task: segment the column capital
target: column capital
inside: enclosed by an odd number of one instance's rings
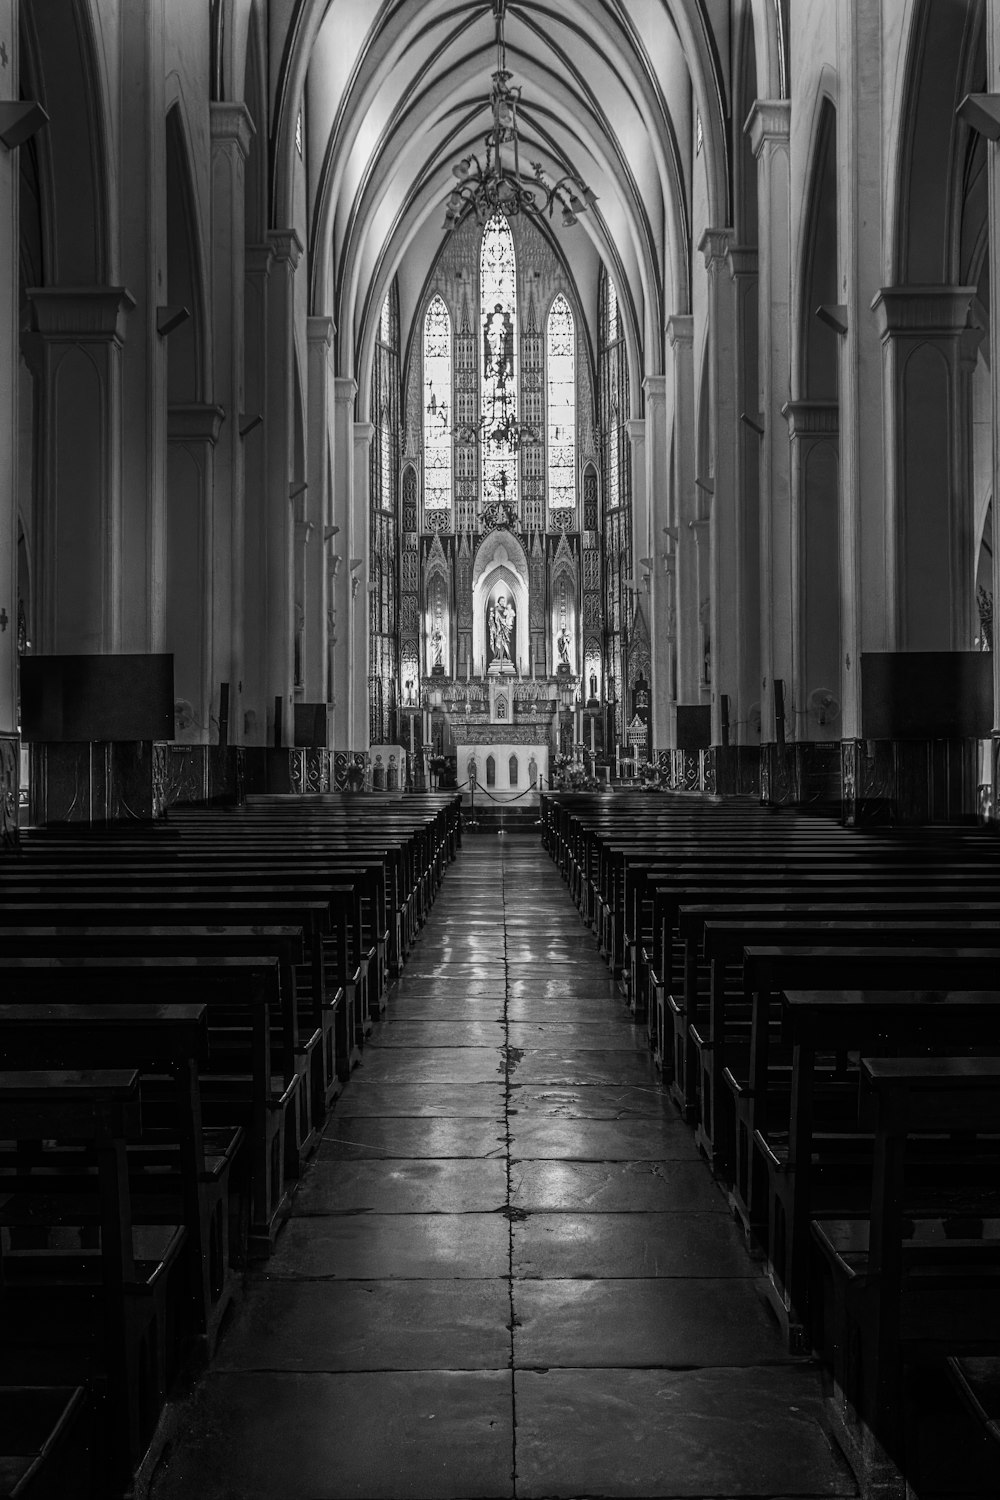
[[[354,402],[358,389],[357,381],[352,377],[336,376],[333,382],[335,403],[342,406]]]
[[[766,145],[787,145],[790,137],[790,120],[791,104],[789,100],[777,100],[771,101],[759,99],[754,102],[744,126],[744,131],[749,134],[754,157],[759,157]]]
[[[77,287],[27,288],[27,295],[32,307],[32,330],[46,339],[69,342],[87,342],[124,341],[125,319],[135,305],[134,297],[123,287]]]
[[[169,442],[208,442],[214,445],[218,438],[226,414],[222,406],[206,403],[171,404],[168,408],[167,437]]]
[[[354,422],[354,440],[357,445],[364,446],[370,446],[374,438],[376,429],[374,424],[370,422]]]
[[[293,272],[298,268],[304,248],[296,231],[292,228],[270,230],[267,234],[267,243],[271,247],[275,261],[289,263]]]
[[[780,409],[787,421],[790,439],[817,437],[837,437],[839,433],[839,401],[802,400],[786,402]]]
[[[244,159],[248,156],[252,140],[256,132],[250,113],[245,104],[233,101],[210,102],[210,132],[213,145],[221,147],[235,145]]]
[[[970,308],[978,290],[975,286],[914,285],[881,288],[872,301],[871,309],[875,313],[882,341],[898,336],[939,337],[956,336],[967,327]]]
[[[730,276],[734,281],[742,277],[749,277],[758,275],[759,256],[757,248],[752,246],[739,246],[730,244],[727,251],[727,260]]]
[[[274,259],[273,247],[267,243],[256,245],[247,245],[245,249],[245,269],[247,274],[256,275],[265,275],[269,273]]]
[[[730,245],[730,241],[734,231],[730,228],[710,228],[705,229],[697,248],[704,256],[706,267],[711,270],[713,265],[726,260]]]
[[[643,381],[643,386],[646,397],[647,403],[665,403],[666,399],[667,377],[661,373],[657,375],[647,375]]]
[[[328,349],[332,344],[336,329],[333,317],[325,316],[311,316],[307,318],[307,340],[310,345],[325,345]]]
[[[693,330],[694,320],[692,314],[674,314],[667,318],[666,327],[667,337],[672,348],[679,346],[691,348],[693,344]]]
[[[631,418],[626,420],[625,424],[627,429],[630,441],[633,445],[637,445],[645,441],[645,430],[646,424],[644,418]]]

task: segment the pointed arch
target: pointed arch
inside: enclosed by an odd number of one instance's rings
[[[565,294],[560,291],[552,301],[546,322],[546,354],[547,464],[548,500],[550,510],[575,509],[577,501],[576,454],[576,323],[573,311]]]
[[[453,501],[453,455],[452,448],[453,326],[451,314],[443,298],[436,292],[428,305],[423,324],[423,412],[424,510],[450,511]]]
[[[482,497],[484,505],[500,500],[516,509],[519,494],[517,433],[518,419],[518,342],[517,273],[514,241],[508,219],[498,212],[488,222],[483,233],[480,257],[482,360],[481,414],[483,419],[482,462]]]

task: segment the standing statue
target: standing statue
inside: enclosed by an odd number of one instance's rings
[[[502,664],[504,660],[512,663],[511,640],[516,613],[512,601],[508,600],[506,594],[500,593],[489,612],[488,621],[493,658]]]
[[[435,624],[434,628],[431,635],[431,642],[433,658],[433,666],[438,668],[443,666],[443,651],[444,637],[439,625]]]
[[[570,637],[566,626],[563,625],[557,637],[556,643],[559,656],[559,664],[568,668],[570,665],[569,648],[570,644]]]

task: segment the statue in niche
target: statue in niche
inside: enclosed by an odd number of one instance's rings
[[[570,637],[567,628],[564,623],[558,634],[556,642],[559,658],[559,665],[568,669],[570,665],[569,649],[570,643]]]
[[[597,696],[597,690],[598,682],[596,672],[592,671],[590,675],[590,700],[596,700]]]
[[[502,665],[505,661],[512,664],[511,642],[516,613],[513,603],[504,593],[500,593],[492,606],[488,611],[488,624],[492,659]]]
[[[443,650],[444,638],[439,624],[435,623],[431,636],[432,664],[435,671],[443,670]]]

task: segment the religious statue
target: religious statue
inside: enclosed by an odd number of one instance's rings
[[[556,643],[559,656],[559,662],[560,666],[570,667],[569,649],[570,641],[569,633],[565,625],[563,625],[557,637]]]
[[[444,637],[439,625],[436,622],[431,635],[431,641],[433,660],[433,667],[438,668],[443,667],[443,647]]]
[[[515,611],[512,601],[508,600],[506,594],[500,593],[489,611],[488,623],[490,635],[490,642],[493,658],[502,664],[504,660],[512,663],[511,640],[515,617]]]

